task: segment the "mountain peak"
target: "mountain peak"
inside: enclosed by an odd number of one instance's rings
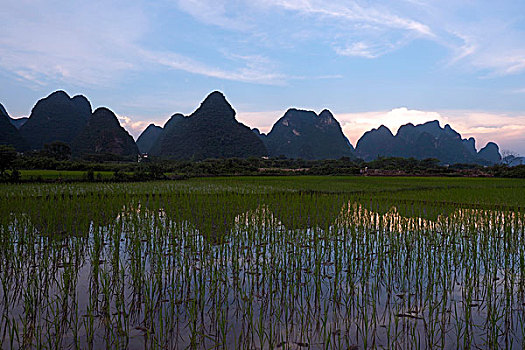
[[[333,119],[334,117],[330,110],[326,109],[324,109],[319,115],[320,118],[327,119]]]
[[[484,147],[478,152],[478,156],[483,159],[491,163],[500,163],[502,158],[499,152],[499,146],[493,142],[488,142],[485,147]]]
[[[227,101],[225,96],[222,92],[218,91],[214,91],[208,95],[201,104],[201,106],[212,105],[226,104],[226,105],[230,106],[230,105]]]
[[[12,120],[7,113],[4,107],[0,103],[0,145],[9,145],[20,151],[28,149],[27,143],[20,134],[16,127],[12,124]]]
[[[79,109],[92,111],[92,107],[89,101],[85,96],[81,95],[76,95],[71,99],[72,101],[77,107]]]
[[[137,139],[136,143],[141,153],[149,153],[153,146],[157,141],[162,134],[163,130],[160,126],[156,126],[155,124],[151,123],[141,134]]]
[[[207,96],[196,111],[187,117],[177,114],[173,115],[165,125],[162,133],[154,143],[149,151],[152,155],[177,159],[193,159],[197,160],[211,158],[249,157],[254,156],[259,157],[267,154],[266,148],[261,140],[246,126],[235,119],[235,112],[222,92],[214,91]]]
[[[47,143],[58,141],[70,144],[85,126],[92,113],[90,104],[85,97],[81,96],[70,98],[68,94],[63,90],[59,90],[52,93],[48,96],[38,101],[33,108],[29,119],[20,127],[20,131],[23,137],[27,140],[32,149],[41,149]]]
[[[467,139],[463,139],[462,142],[467,150],[472,154],[477,156],[477,152],[475,146],[475,139],[472,137],[471,137]]]
[[[385,134],[386,133],[393,136],[393,135],[390,129],[384,125],[381,125],[380,127],[376,129],[375,130],[376,130],[381,133]],[[412,125],[411,123],[410,125]],[[374,129],[372,130],[373,131]]]
[[[47,99],[52,100],[69,100],[70,98],[70,97],[65,91],[61,90],[58,90],[53,92],[49,95],[48,95]]]
[[[155,123],[150,123],[145,130],[152,129],[162,129],[161,127],[154,124]]]
[[[106,107],[98,107],[93,113],[93,115],[97,114],[99,115],[106,114],[110,114],[116,117],[113,111]]]
[[[235,112],[232,107],[226,99],[225,95],[219,91],[214,91],[207,96],[201,104],[200,106],[190,117],[196,116],[203,117],[209,117],[214,118],[220,117],[235,120]]]
[[[108,125],[117,125],[117,123],[120,127],[120,123],[115,113],[108,108],[104,107],[98,107],[93,113],[90,120],[94,120],[98,119],[102,121]]]

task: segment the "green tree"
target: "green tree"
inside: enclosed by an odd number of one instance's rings
[[[45,144],[42,151],[43,155],[53,158],[56,160],[61,161],[69,160],[71,157],[71,147],[67,144],[62,142],[53,142],[49,144]]]
[[[15,167],[17,157],[17,153],[13,147],[1,145],[0,148],[0,180],[5,181],[18,181],[20,177],[20,173]]]
[[[0,174],[4,175],[7,170],[13,170],[15,161],[17,158],[17,153],[13,147],[9,146],[0,145]]]

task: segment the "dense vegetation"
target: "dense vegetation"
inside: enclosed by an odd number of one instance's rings
[[[143,158],[140,162],[132,161],[136,158],[119,157],[111,154],[93,154],[83,160],[71,159],[71,148],[66,144],[59,142],[45,145],[44,150],[17,154],[14,149],[0,146],[0,150],[6,155],[1,157],[6,169],[0,180],[5,181],[147,181],[161,179],[178,179],[192,177],[231,175],[278,175],[282,176],[297,175],[350,175],[373,176],[426,176],[471,177],[525,177],[525,166],[510,167],[503,165],[488,167],[470,164],[458,164],[451,166],[442,166],[437,159],[418,160],[413,158],[382,158],[368,162],[343,157],[337,160],[311,160],[276,158],[248,158],[208,159],[200,161],[166,160],[151,158]]]

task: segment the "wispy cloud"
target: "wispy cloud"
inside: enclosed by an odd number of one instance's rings
[[[402,47],[415,38],[434,38],[435,34],[429,26],[417,20],[397,14],[389,6],[381,5],[361,5],[359,1],[346,1],[336,0],[332,1],[308,0],[255,0],[245,3],[232,1],[198,0],[179,0],[178,4],[181,9],[205,24],[217,26],[226,29],[237,29],[251,33],[256,38],[265,37],[275,39],[280,36],[279,31],[289,36],[292,42],[296,40],[304,41],[321,39],[326,43],[331,43],[334,51],[338,54],[346,56],[358,56],[370,58],[375,58]],[[294,20],[298,18],[303,19],[295,25]],[[308,28],[304,26],[304,20],[309,22]],[[246,16],[252,16],[249,23]],[[256,16],[264,18],[263,20],[257,20]]]
[[[140,50],[142,56],[148,61],[173,69],[181,70],[192,73],[220,79],[244,82],[251,83],[255,83],[271,85],[281,85],[285,84],[286,76],[269,70],[266,67],[263,60],[259,57],[255,59],[252,57],[238,57],[244,62],[242,66],[234,70],[226,70],[208,65],[193,59],[175,53],[167,52],[156,52]]]
[[[186,12],[202,22],[209,24],[214,25],[233,30],[238,30],[245,31],[253,27],[247,19],[235,11],[238,7],[236,7],[234,2],[222,0],[215,0],[211,2],[207,0],[178,0],[177,2],[181,10]]]
[[[292,50],[298,46],[328,48],[336,55],[374,59],[400,49],[418,39],[428,40],[450,51],[449,66],[466,66],[489,77],[518,74],[525,72],[525,35],[523,27],[516,25],[518,15],[511,12],[498,11],[500,3],[478,5],[450,0],[436,1],[404,1],[400,2],[347,0],[253,0],[248,2],[229,0],[189,0],[161,1],[153,8],[142,0],[95,0],[82,3],[57,0],[48,1],[5,0],[0,11],[2,34],[0,38],[0,67],[19,79],[43,86],[51,82],[66,82],[82,86],[109,85],[130,72],[143,72],[146,63],[220,79],[267,85],[285,85],[288,81],[304,74],[283,72],[275,50]],[[201,23],[239,34],[232,37],[223,36],[225,43],[214,43],[218,59],[211,63],[209,53],[203,58],[198,50],[182,53],[167,45],[149,46],[147,38],[162,34],[152,32],[153,23],[165,14],[180,14],[181,10]],[[463,13],[473,12],[477,20],[468,20]],[[264,51],[273,43],[273,50]],[[195,42],[201,39],[195,34]]]
[[[9,0],[1,5],[0,18],[2,25],[2,34],[0,38],[0,66],[22,78],[42,85],[50,81],[58,82],[63,81],[76,82],[81,85],[94,85],[107,82],[117,74],[134,68],[133,62],[128,59],[129,48],[144,32],[145,19],[139,8],[133,5],[122,7],[116,2],[93,1],[84,3],[47,1],[15,1]]]
[[[366,43],[362,42],[357,42],[343,48],[336,47],[335,50],[339,55],[346,56],[352,56],[368,58],[376,58],[384,54],[384,48],[380,47],[373,47]]]
[[[525,33],[522,14],[525,8],[522,2],[509,0],[497,2],[481,2],[477,3],[452,0],[429,0],[415,6],[421,11],[420,15],[423,21],[433,27],[436,35],[435,42],[450,50],[449,65],[463,66],[472,70],[481,72],[483,77],[496,77],[519,74],[525,71]]]
[[[497,76],[519,74],[525,70],[525,34],[522,28],[514,25],[519,11],[512,12],[512,1],[498,2],[485,2],[481,4],[451,0],[408,1],[396,2],[382,1],[368,2],[356,0],[253,0],[249,2],[202,0],[178,0],[181,9],[203,23],[231,30],[239,30],[251,33],[254,39],[263,37],[268,41],[276,41],[277,45],[283,45],[282,35],[287,36],[290,43],[308,41],[330,45],[337,55],[373,59],[403,48],[417,39],[427,40],[449,50],[448,65],[467,66],[470,70],[482,72],[482,76]]]
[[[377,7],[371,6],[362,6],[356,1],[340,1],[336,0],[332,1],[310,0],[258,0],[259,3],[268,6],[280,7],[289,10],[316,16],[322,16],[331,19],[340,19],[351,22],[359,22],[373,24],[379,27],[387,27],[411,31],[426,36],[433,36],[431,29],[424,24],[412,19],[394,14],[387,7],[381,6]]]
[[[285,75],[270,70],[268,61],[264,61],[262,56],[237,56],[234,60],[240,63],[233,69],[221,68],[216,61],[215,65],[206,64],[197,59],[171,51],[161,51],[148,49],[143,43],[150,28],[150,20],[141,1],[127,2],[125,7],[121,1],[106,1],[96,0],[80,4],[75,2],[19,1],[8,0],[4,9],[0,11],[0,22],[2,22],[2,35],[0,35],[0,67],[15,75],[19,79],[41,86],[51,83],[67,83],[80,86],[93,86],[110,85],[129,72],[140,71],[147,65],[155,64],[159,66],[220,79],[261,84],[284,84]],[[186,9],[198,12],[208,21],[215,21],[227,27],[226,19],[220,20],[224,7],[219,4],[204,11],[198,0],[180,3],[186,4]],[[241,29],[241,26],[231,24],[233,29]]]

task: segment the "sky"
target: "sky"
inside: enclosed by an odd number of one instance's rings
[[[525,2],[521,0],[243,0],[90,0],[3,0],[0,10],[0,101],[12,117],[28,116],[37,100],[60,88],[71,95],[84,94],[94,107],[107,106],[118,115],[123,126],[136,138],[150,122],[162,126],[173,113],[190,114],[211,91],[221,90],[237,112],[237,119],[266,133],[289,107],[320,111],[327,108],[333,112],[353,146],[365,131],[385,125],[395,133],[401,124],[439,120],[443,126],[448,123],[465,137],[476,137],[478,150],[489,141],[496,141],[503,150],[525,155]]]

